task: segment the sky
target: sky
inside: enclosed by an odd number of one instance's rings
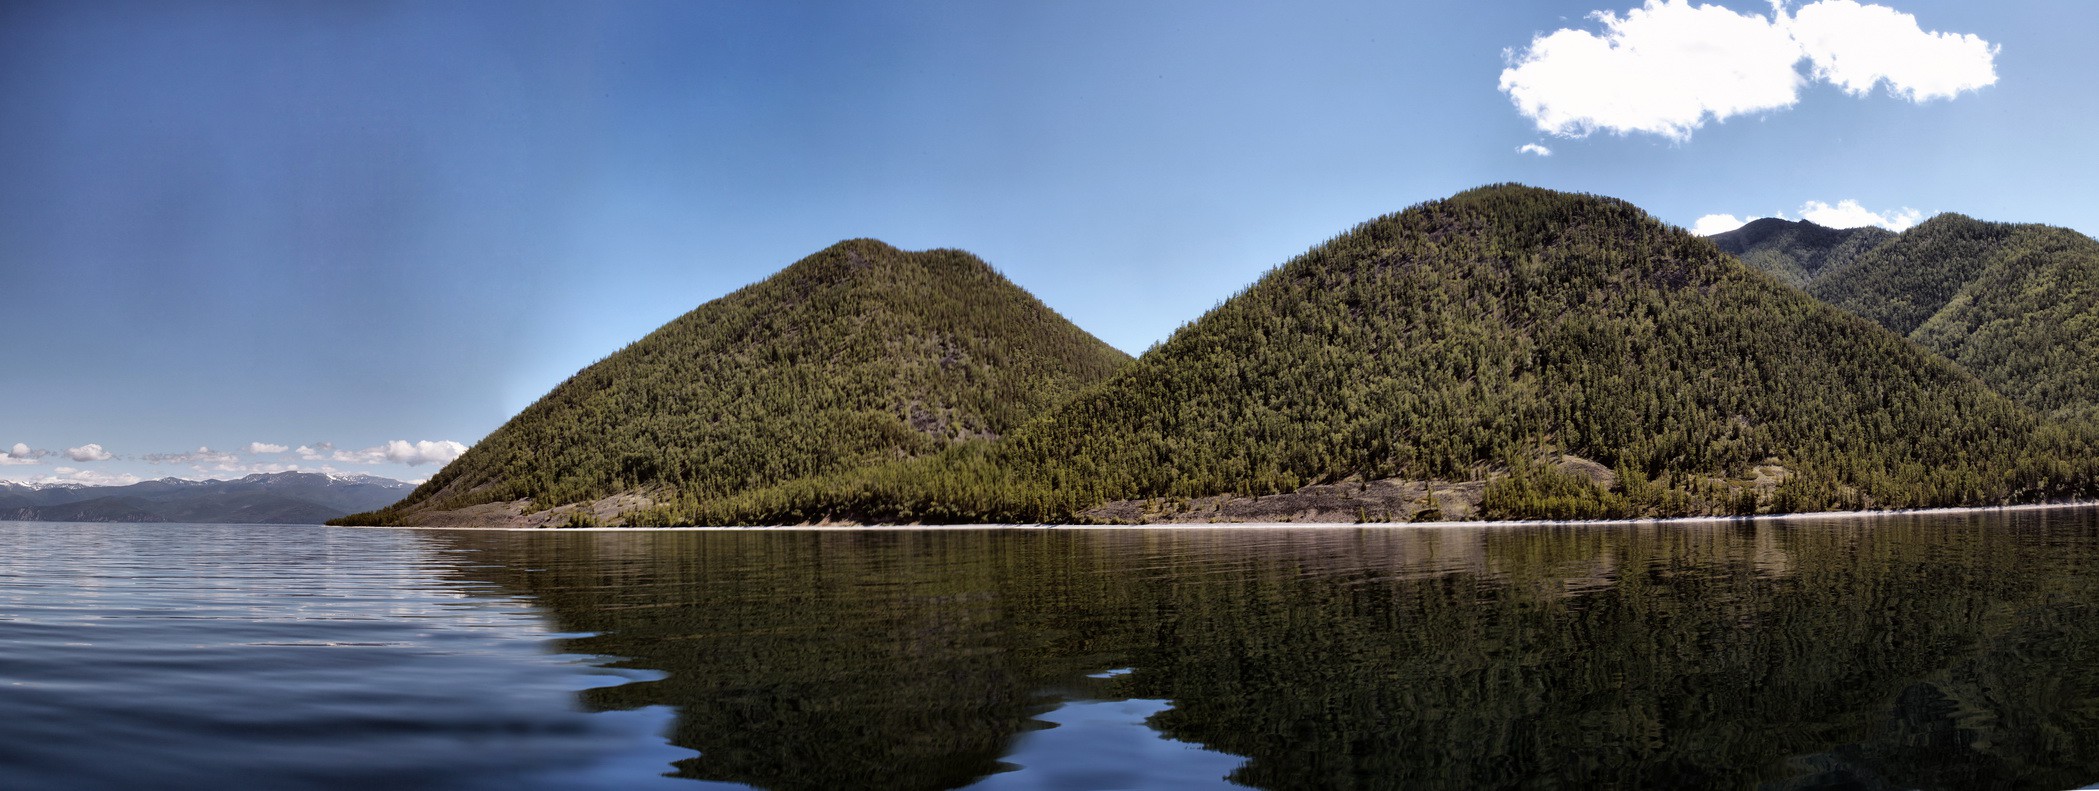
[[[115,2],[0,2],[0,479],[29,482],[225,477],[298,468],[421,480],[569,375],[689,310],[847,237],[973,251],[1087,331],[1138,354],[1291,257],[1363,221],[1483,184],[1511,182],[1625,198],[1667,222],[1710,233],[1764,216],[1902,228],[1943,211],[2099,232],[2099,101],[2089,61],[2099,2],[1734,2],[1555,0],[1476,2],[732,2]]]

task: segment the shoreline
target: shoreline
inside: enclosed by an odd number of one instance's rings
[[[1815,512],[1746,516],[1705,516],[1584,520],[1490,520],[1407,523],[1391,522],[1212,522],[1109,525],[1046,524],[860,525],[708,526],[651,527],[580,527],[568,528],[476,526],[343,526],[338,529],[447,530],[541,533],[701,531],[776,531],[869,532],[964,530],[1040,531],[1045,530],[1105,530],[1336,529],[1418,529],[1501,528],[1551,526],[1631,526],[1829,519],[1857,519],[2071,509],[2099,507],[2099,501],[2066,502],[1988,506],[1970,506],[1918,509]]]

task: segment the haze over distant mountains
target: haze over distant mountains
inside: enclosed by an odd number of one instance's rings
[[[2069,344],[2091,342],[2083,298],[2018,297],[2018,289],[2088,271],[2084,237],[1942,217],[1903,235],[1765,222],[1709,242],[1614,199],[1502,184],[1375,219],[1283,265],[1131,363],[961,252],[903,253],[869,240],[842,243],[683,318],[569,380],[393,509],[350,518],[354,523],[573,524],[787,524],[807,522],[1135,522],[1674,516],[2031,502],[2099,493],[2099,432],[2076,417],[2079,364],[2044,345],[1999,370],[1972,355],[2028,342],[2055,315]]]
[[[191,480],[168,478],[123,486],[31,485],[0,482],[0,520],[80,522],[172,522],[258,524],[318,524],[347,514],[385,507],[413,490],[413,484],[367,475],[333,475],[318,473],[286,472],[270,474],[253,474],[237,480]]]

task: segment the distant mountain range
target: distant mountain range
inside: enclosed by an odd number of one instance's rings
[[[0,521],[240,523],[244,524],[316,524],[357,512],[368,511],[388,506],[415,489],[413,484],[367,475],[334,475],[317,473],[287,472],[251,475],[235,480],[191,480],[168,478],[123,486],[31,485],[0,482]]]
[[[1284,264],[1133,362],[1080,330],[965,252],[907,253],[868,239],[844,242],[693,312],[568,380],[394,507],[341,520],[361,524],[735,524],[971,522],[1400,521],[1433,519],[1673,516],[2014,503],[2099,495],[2099,428],[2087,420],[2094,343],[2092,241],[2068,231],[1940,217],[1902,235],[1766,221],[1708,241],[1613,199],[1501,184],[1370,221]]]

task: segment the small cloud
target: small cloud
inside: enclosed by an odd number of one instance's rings
[[[84,470],[67,466],[59,466],[52,471],[56,474],[42,476],[30,482],[35,483],[68,483],[95,486],[123,486],[137,483],[142,480],[139,476],[127,473],[112,473],[94,470]]]
[[[467,450],[467,446],[454,441],[419,441],[412,444],[404,440],[396,440],[388,443],[384,450],[385,458],[389,461],[414,466],[429,463],[443,464],[452,461]]]
[[[291,449],[287,446],[276,444],[257,442],[250,442],[245,451],[251,454],[276,454],[283,453]]]
[[[168,454],[161,453],[147,454],[140,458],[150,463],[159,464],[184,464],[213,463],[230,464],[239,462],[240,458],[237,454],[213,450],[206,446],[201,446],[193,452]]]
[[[1907,207],[1883,212],[1875,212],[1867,209],[1857,200],[1845,199],[1834,205],[1819,201],[1807,201],[1797,211],[1799,218],[1830,228],[1850,228],[1875,226],[1899,233],[1917,225],[1924,217],[1924,212]],[[1698,218],[1691,227],[1693,233],[1705,236],[1731,231],[1764,217],[1758,216],[1739,218],[1731,214],[1708,214]],[[1771,217],[1789,219],[1786,212],[1776,212]]]
[[[0,451],[0,466],[15,465],[35,465],[40,464],[43,457],[51,455],[50,451],[42,449],[32,449],[25,443],[16,443],[10,448]]]
[[[76,462],[94,462],[107,461],[115,457],[98,444],[90,443],[79,447],[70,448],[66,450],[67,457]]]
[[[1709,236],[1738,229],[1760,217],[1739,218],[1730,214],[1710,214],[1698,218],[1694,223],[1691,229],[1693,233],[1702,236]]]
[[[1530,143],[1519,147],[1516,149],[1519,153],[1530,154],[1542,157],[1549,157],[1552,153],[1551,149],[1535,143]]]
[[[330,443],[318,443],[313,446],[300,446],[294,451],[303,459],[311,461],[330,461],[369,465],[374,464],[393,463],[417,466],[428,463],[443,464],[452,461],[469,448],[465,445],[451,440],[410,442],[405,440],[394,440],[382,445],[355,451],[337,449]]]
[[[1810,201],[1803,205],[1800,211],[1802,218],[1819,225],[1834,228],[1849,228],[1875,226],[1899,233],[1913,227],[1923,219],[1923,212],[1908,207],[1884,212],[1874,212],[1864,208],[1857,200],[1843,200],[1834,206],[1818,201]]]
[[[270,474],[288,472],[314,471],[295,463],[290,464],[269,462],[261,463],[218,462],[209,464],[191,464],[190,469],[202,478],[211,478],[242,477],[253,474]]]
[[[1498,87],[1541,132],[1577,139],[1601,130],[1618,134],[1647,133],[1682,142],[1703,125],[1743,115],[1789,108],[1799,101],[1800,88],[1812,80],[1829,82],[1854,95],[1864,95],[1883,82],[1893,96],[1915,102],[1951,97],[1995,83],[1994,59],[2000,48],[1972,35],[1923,31],[1914,17],[1888,7],[1847,0],[1817,0],[1788,15],[1782,2],[1774,2],[1772,16],[1739,13],[1717,5],[1695,5],[1689,0],[1646,0],[1643,6],[1619,15],[1606,10],[1591,13],[1601,31],[1562,29],[1535,37],[1527,49],[1507,51]]]

